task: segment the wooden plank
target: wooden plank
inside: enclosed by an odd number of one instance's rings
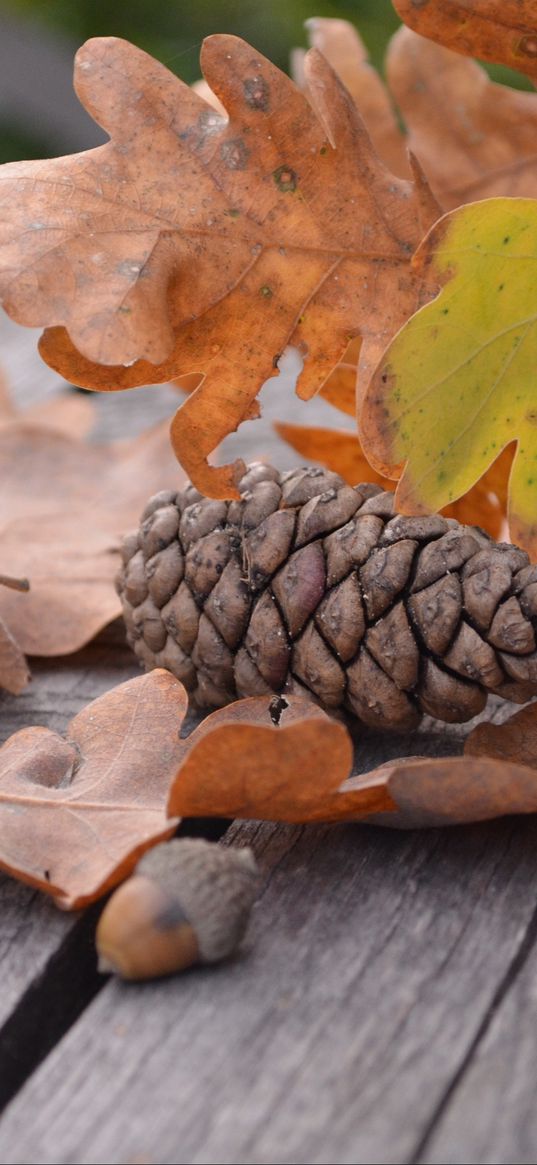
[[[535,1049],[535,1035],[537,1023],[537,952],[535,942],[537,923],[537,910],[530,925],[483,1021],[471,1055],[463,1064],[435,1118],[431,1129],[426,1131],[416,1159],[421,1162],[442,1164],[447,1161],[456,1165],[475,1162],[485,1165],[508,1165],[514,1161],[529,1165],[536,1161],[537,1119],[535,1100],[537,1088],[537,1063]],[[530,901],[535,899],[527,884],[524,892]],[[460,1129],[464,1129],[464,1153],[460,1144]]]
[[[267,877],[244,956],[228,965],[145,986],[108,984],[7,1109],[0,1126],[0,1157],[11,1162],[212,1162],[403,1162],[412,1160],[422,1137],[468,1054],[503,982],[533,928],[534,904],[526,889],[537,877],[537,821],[530,818],[441,831],[400,833],[360,826],[305,828],[250,824],[234,827],[228,841],[253,844]],[[465,1127],[456,1127],[446,1160],[467,1160]],[[489,1107],[501,1106],[503,1080],[489,1080]],[[505,1140],[517,1146],[516,1121],[504,1111]]]

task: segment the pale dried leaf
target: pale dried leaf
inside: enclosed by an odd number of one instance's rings
[[[57,904],[67,909],[79,908],[99,897],[129,874],[144,850],[171,835],[179,822],[166,816],[166,800],[182,748],[178,736],[188,701],[181,683],[161,668],[113,689],[86,707],[68,726],[65,740],[44,727],[26,728],[10,737],[0,750],[0,868],[55,897]]]

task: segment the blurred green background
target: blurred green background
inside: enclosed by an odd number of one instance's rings
[[[399,23],[390,0],[338,0],[337,4],[322,0],[271,0],[270,4],[261,4],[253,0],[200,0],[188,3],[182,0],[72,0],[0,0],[0,72],[2,67],[1,53],[2,25],[19,26],[24,36],[35,34],[36,42],[53,49],[55,39],[65,57],[91,36],[114,35],[126,38],[153,55],[189,83],[199,77],[199,48],[204,37],[215,32],[233,33],[246,39],[284,70],[288,70],[289,52],[294,45],[305,45],[304,21],[311,16],[339,16],[357,23],[374,61],[380,65],[387,40]],[[78,148],[56,137],[53,116],[28,117],[30,102],[0,101],[0,161],[49,155]],[[44,76],[36,77],[36,66],[29,62],[27,84],[46,83]],[[7,65],[11,64],[16,45],[10,45]],[[57,72],[51,63],[52,79],[58,84]],[[79,149],[95,143],[89,140],[80,143]],[[2,93],[2,80],[0,76],[0,98]]]
[[[293,44],[304,44],[304,21],[310,16],[341,16],[358,24],[374,58],[379,61],[388,37],[400,22],[389,0],[340,0],[336,3],[306,0],[272,0],[268,4],[247,0],[197,0],[189,3],[182,0],[86,0],[6,0],[2,7],[69,35],[78,45],[91,36],[124,36],[166,63],[185,80],[195,80],[199,75],[198,56],[200,40],[212,33],[231,33],[243,37],[283,69],[287,68],[289,49]]]
[[[340,16],[357,23],[374,57],[379,60],[388,37],[399,23],[390,0],[341,0],[337,3],[316,0],[313,9],[311,0],[273,0],[268,4],[243,0],[198,0],[192,3],[176,0],[114,0],[45,0],[14,0],[5,7],[68,33],[77,44],[94,35],[119,35],[131,40],[168,64],[186,80],[194,80],[199,74],[198,59],[199,45],[204,36],[216,32],[227,32],[242,36],[282,68],[286,68],[290,46],[304,43],[303,23],[310,16]]]
[[[305,44],[304,21],[311,16],[342,17],[356,24],[369,50],[373,62],[381,69],[385,45],[399,22],[390,0],[272,0],[267,6],[251,0],[197,0],[189,3],[179,0],[92,0],[0,0],[0,161],[64,153],[90,146],[102,139],[78,106],[71,89],[72,56],[77,47],[92,35],[119,35],[150,52],[189,83],[199,77],[199,48],[204,36],[216,32],[238,33],[286,71],[291,47]],[[507,70],[491,70],[496,77],[524,85],[526,80],[509,74]]]

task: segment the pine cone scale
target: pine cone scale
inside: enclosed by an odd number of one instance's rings
[[[415,727],[424,711],[447,721],[468,719],[482,709],[490,691],[524,702],[537,694],[537,569],[518,548],[493,543],[483,532],[438,516],[412,518],[393,514],[393,495],[368,484],[351,488],[336,474],[319,469],[302,469],[281,475],[270,466],[253,465],[241,483],[242,500],[229,503],[202,498],[191,486],[177,496],[166,492],[148,503],[138,535],[126,539],[118,588],[123,604],[129,640],[144,665],[170,667],[200,704],[218,706],[244,695],[305,689],[328,707],[346,707],[370,726],[403,730]]]

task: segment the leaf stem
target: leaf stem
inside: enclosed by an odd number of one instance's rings
[[[30,581],[26,578],[16,578],[8,575],[0,574],[0,584],[14,590],[22,592],[28,592],[30,589]]]

